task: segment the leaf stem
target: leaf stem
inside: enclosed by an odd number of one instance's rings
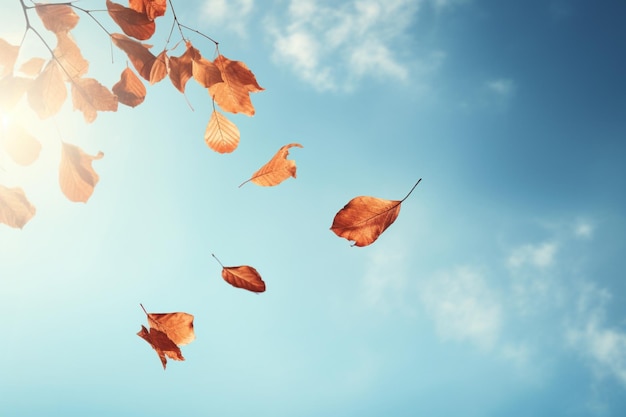
[[[400,201],[403,202],[410,196],[413,191],[421,181],[422,179],[420,178],[411,189],[407,195]]]
[[[222,267],[223,269],[224,267],[224,266],[218,258],[212,253],[211,255],[213,256]]]
[[[148,313],[142,304],[141,302],[140,305],[142,309],[147,316],[149,315]]]

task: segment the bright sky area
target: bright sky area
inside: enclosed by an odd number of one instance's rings
[[[232,154],[220,155],[208,149],[202,137],[213,108],[205,90],[190,84],[185,98],[166,80],[149,88],[145,103],[134,109],[121,106],[117,113],[101,113],[90,126],[69,106],[52,119],[27,124],[44,144],[43,156],[32,167],[18,168],[3,159],[0,184],[23,187],[38,212],[22,231],[0,224],[0,415],[9,417],[74,416],[190,417],[211,416],[621,416],[626,415],[626,151],[626,2],[570,0],[355,0],[335,1],[173,0],[179,21],[219,41],[221,54],[246,63],[266,90],[252,95],[256,116],[227,115],[241,130],[241,144]],[[423,180],[405,202],[395,223],[371,246],[355,248],[329,230],[335,213],[356,195],[401,200],[419,178]],[[195,315],[196,341],[182,348],[185,362],[170,361],[165,372],[154,350],[136,334],[146,321],[140,302],[151,312],[183,311]],[[105,156],[92,164],[101,178],[88,204],[68,202],[59,189],[57,175],[59,139]],[[126,65],[126,57],[88,16],[82,15],[74,36],[91,64],[89,73],[111,88]],[[301,143],[289,153],[297,164],[297,177],[270,189],[249,183],[237,188],[284,144]],[[227,285],[212,252],[227,266],[253,265],[264,278],[268,291],[258,295]],[[18,43],[25,25],[16,0],[0,5],[0,37]],[[156,54],[163,48],[173,18],[169,10],[151,43]],[[189,30],[185,33],[208,58],[214,58],[214,44]],[[78,1],[88,9],[104,9],[104,1]],[[38,39],[30,32],[26,44],[35,49]],[[99,14],[103,24],[115,31],[106,14]]]

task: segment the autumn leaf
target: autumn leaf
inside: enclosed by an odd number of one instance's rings
[[[209,88],[215,84],[223,82],[221,72],[217,66],[212,62],[202,57],[200,53],[197,49],[190,47],[192,54],[192,74],[195,80],[202,86],[206,88]]]
[[[3,135],[2,146],[6,153],[18,164],[24,166],[32,164],[39,156],[41,150],[41,146],[40,142],[27,132],[21,125],[14,123],[10,123]]]
[[[216,110],[214,110],[207,125],[204,136],[207,146],[218,153],[230,153],[236,149],[240,140],[240,133],[237,126]]]
[[[195,49],[190,42],[186,42],[186,51],[179,57],[169,56],[169,75],[172,83],[181,93],[185,93],[185,87],[187,82],[193,75],[193,67],[192,60],[195,53]]]
[[[92,194],[99,177],[92,167],[92,161],[103,158],[103,153],[101,152],[94,156],[87,154],[78,147],[74,145],[63,142],[59,174],[59,178],[60,186],[62,191],[70,201],[77,202],[86,202]]]
[[[167,0],[129,0],[129,6],[138,12],[143,13],[151,20],[164,15],[166,11]]]
[[[68,4],[50,4],[36,3],[35,6],[36,11],[44,25],[45,28],[50,31],[56,33],[67,32],[74,28],[78,24],[79,17]]]
[[[30,77],[34,77],[38,75],[41,71],[46,61],[44,58],[37,57],[33,57],[28,60],[21,65],[19,69],[19,72],[25,75]]]
[[[250,266],[241,266],[225,267],[213,253],[212,255],[222,267],[222,276],[225,281],[235,287],[245,289],[257,293],[264,292],[266,288],[265,284],[257,270]]]
[[[166,49],[157,56],[151,70],[149,82],[152,85],[160,81],[166,77],[168,73],[169,59],[166,53]]]
[[[27,199],[22,188],[8,188],[0,184],[0,222],[14,228],[23,228],[26,223],[33,217],[36,211],[35,208]]]
[[[271,160],[253,174],[251,178],[243,182],[239,187],[250,181],[261,186],[274,186],[279,184],[290,177],[296,178],[296,165],[295,161],[286,159],[289,154],[289,148],[294,147],[303,147],[301,144],[293,143],[281,147]]]
[[[353,246],[363,247],[371,244],[395,221],[399,214],[401,203],[406,200],[421,180],[421,178],[402,200],[388,200],[366,196],[357,197],[353,199],[338,212],[334,218],[331,230],[338,236],[354,242]]]
[[[154,34],[156,27],[155,22],[147,17],[145,13],[126,7],[108,0],[106,0],[107,9],[109,14],[126,35],[130,36],[139,40],[147,40]]]
[[[146,96],[146,88],[143,83],[130,68],[127,67],[122,71],[120,80],[112,87],[113,93],[117,95],[119,102],[130,107],[135,107],[143,102]]]
[[[44,119],[57,113],[61,108],[67,96],[67,92],[62,73],[56,60],[50,60],[44,69],[35,79],[31,84],[27,94],[28,101],[31,108],[37,113],[40,118]]]
[[[12,73],[14,65],[17,59],[19,52],[20,47],[16,45],[13,45],[4,40],[5,39],[0,38],[0,78],[1,78]]]
[[[66,79],[71,80],[82,76],[87,73],[89,66],[89,62],[83,57],[79,47],[72,38],[69,33],[62,32],[57,34],[57,45],[53,52],[56,59],[62,69]]]
[[[74,109],[82,112],[86,122],[91,123],[96,119],[98,111],[117,111],[118,105],[117,96],[110,91],[96,80],[92,78],[77,78],[72,84],[72,98]]]
[[[149,50],[149,46],[129,38],[123,34],[115,33],[111,35],[112,42],[125,52],[136,70],[141,77],[149,81],[151,76],[151,70],[156,58]]]
[[[164,370],[166,369],[167,361],[167,357],[174,360],[183,361],[185,360],[179,348],[172,340],[168,338],[166,334],[154,328],[147,329],[142,325],[140,331],[136,334],[148,342],[156,352],[160,359]]]
[[[243,62],[230,60],[220,55],[213,61],[220,70],[223,82],[214,84],[209,87],[209,92],[217,104],[225,111],[232,113],[242,113],[251,116],[255,114],[255,110],[252,104],[249,93],[264,90],[258,84],[254,75]]]

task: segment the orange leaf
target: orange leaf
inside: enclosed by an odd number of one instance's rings
[[[142,82],[128,66],[122,71],[120,80],[112,88],[113,93],[117,95],[119,102],[131,107],[135,107],[144,101],[146,94],[146,88]]]
[[[152,85],[160,81],[167,76],[168,72],[169,59],[167,55],[165,49],[157,56],[151,70],[149,82]]]
[[[296,165],[295,161],[286,159],[289,154],[289,148],[294,147],[303,147],[301,144],[293,143],[281,147],[271,160],[253,174],[251,178],[242,183],[239,187],[240,187],[249,181],[261,186],[274,186],[279,184],[290,177],[296,178]]]
[[[31,135],[19,124],[11,123],[6,130],[2,144],[5,151],[16,163],[24,166],[32,164],[39,156],[41,148],[40,142]]]
[[[44,69],[32,83],[28,91],[28,101],[31,108],[37,113],[40,118],[44,119],[57,113],[61,108],[67,96],[67,91],[63,79],[63,75],[56,61],[51,59]]]
[[[0,79],[0,90],[3,94],[0,94],[0,109],[7,111],[12,110],[29,88],[33,81],[32,79],[20,77],[15,77],[8,75]]]
[[[55,33],[67,32],[74,28],[78,22],[79,16],[73,11],[72,7],[66,4],[41,4],[35,4],[35,8],[46,29]]]
[[[195,48],[192,47],[191,42],[186,42],[187,50],[179,57],[169,57],[169,74],[172,84],[182,93],[184,93],[187,81],[192,77],[193,71],[193,66],[192,61],[194,54]]]
[[[204,138],[208,147],[219,153],[230,153],[236,149],[240,140],[240,133],[237,126],[220,113],[214,110],[206,128]]]
[[[265,284],[257,270],[250,266],[241,266],[227,267],[223,266],[217,257],[213,253],[212,255],[222,267],[222,276],[225,281],[235,287],[240,288],[259,293],[266,290]]]
[[[101,152],[94,156],[86,154],[78,147],[74,145],[66,143],[62,143],[62,151],[59,174],[59,178],[60,186],[62,191],[70,201],[79,202],[87,202],[93,192],[94,188],[98,181],[99,177],[92,167],[92,161],[103,158],[103,153]]]
[[[249,96],[249,92],[256,92],[264,90],[258,84],[254,75],[243,62],[230,60],[221,55],[219,55],[214,62],[221,72],[223,82],[211,85],[209,88],[209,92],[220,107],[225,111],[232,113],[242,113],[250,116],[254,115],[255,111]]]
[[[0,38],[0,78],[12,73],[14,65],[18,56],[19,50],[19,46],[13,45],[4,40],[5,39]]]
[[[142,324],[140,331],[136,334],[148,342],[157,353],[161,361],[164,370],[166,369],[167,357],[174,360],[183,361],[185,360],[179,348],[173,341],[168,338],[166,334],[156,329],[152,328],[148,331]]]
[[[41,71],[46,61],[44,58],[37,57],[33,57],[24,63],[20,66],[19,72],[30,77],[34,77],[38,75]]]
[[[14,228],[22,228],[34,215],[36,211],[34,206],[28,201],[22,189],[20,188],[8,188],[0,185],[0,222]]]
[[[129,0],[129,6],[138,12],[146,14],[149,19],[153,20],[156,18],[164,15],[166,10],[167,0]]]
[[[198,50],[192,47],[191,48],[193,53],[192,58],[192,74],[195,80],[202,86],[209,89],[212,85],[225,81],[222,78],[220,70],[214,63],[203,58]]]
[[[112,40],[115,44],[117,46],[125,52],[133,65],[141,77],[149,81],[151,76],[151,70],[156,58],[149,50],[149,46],[133,40],[122,34],[115,33],[111,35]]]
[[[83,57],[79,48],[69,33],[62,32],[57,34],[57,45],[53,53],[64,72],[65,79],[72,79],[80,77],[88,72],[89,62]]]
[[[91,123],[96,119],[98,111],[117,111],[118,106],[117,97],[110,91],[96,80],[92,78],[77,78],[72,84],[72,98],[74,109],[83,112],[84,119],[87,123]]]
[[[399,214],[401,204],[411,193],[422,179],[420,179],[402,200],[388,200],[366,196],[362,196],[354,198],[337,213],[332,224],[331,230],[338,236],[354,242],[353,245],[361,247],[369,245],[375,241],[396,219]]]
[[[111,17],[123,31],[127,35],[140,40],[145,40],[150,38],[154,34],[156,27],[155,22],[147,17],[146,14],[110,1],[111,0],[106,0],[106,4],[108,12]]]

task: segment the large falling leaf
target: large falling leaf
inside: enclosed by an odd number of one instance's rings
[[[17,164],[25,166],[32,164],[39,156],[41,148],[40,142],[24,129],[21,125],[15,123],[11,123],[6,127],[1,144],[3,149]]]
[[[191,342],[195,339],[195,335],[193,325],[194,316],[190,314],[181,312],[167,313],[149,313],[141,306],[148,318],[149,330],[142,325],[141,329],[137,334],[149,343],[157,353],[162,363],[163,368],[166,369],[167,357],[174,360],[185,361],[179,346],[187,344]]]
[[[239,61],[232,61],[220,54],[213,63],[220,69],[223,82],[211,85],[209,89],[210,94],[218,105],[225,111],[232,113],[242,113],[251,116],[255,114],[255,110],[250,98],[249,93],[264,90],[258,84],[254,75],[244,63]]]
[[[110,91],[96,80],[92,78],[77,78],[72,84],[72,98],[74,109],[82,112],[87,123],[91,123],[96,119],[98,111],[117,111],[118,105],[117,96]]]
[[[162,16],[166,13],[167,0],[129,0],[129,6],[138,12],[143,13],[150,19],[153,20],[160,16]]]
[[[240,266],[225,267],[214,254],[213,256],[222,267],[222,278],[234,287],[245,289],[257,293],[263,292],[266,290],[266,286],[261,276],[255,268],[246,265]]]
[[[91,195],[99,179],[98,175],[94,170],[92,166],[92,161],[103,158],[103,153],[101,152],[94,156],[87,154],[78,147],[74,145],[66,143],[62,143],[62,150],[59,174],[59,182],[62,191],[70,201],[77,202],[87,202]]]
[[[292,143],[281,147],[271,160],[253,174],[251,178],[242,183],[239,187],[250,181],[261,186],[274,186],[279,184],[290,177],[296,178],[296,164],[294,160],[287,159],[290,147],[298,147],[302,148],[303,146],[297,143]]]
[[[67,4],[50,4],[36,3],[35,6],[36,11],[43,23],[46,29],[55,33],[67,32],[74,28],[78,22],[79,16],[74,11],[72,7]]]
[[[135,107],[143,102],[146,96],[146,88],[144,84],[130,68],[127,67],[122,71],[120,79],[112,88],[113,93],[117,95],[119,102],[130,107]]]
[[[44,69],[31,84],[27,96],[30,107],[37,113],[40,118],[44,119],[57,113],[61,108],[67,96],[67,90],[63,79],[63,75],[56,60],[50,60]]]
[[[35,208],[27,199],[22,188],[8,188],[0,184],[0,222],[14,228],[22,228],[35,214]]]
[[[216,110],[214,110],[206,128],[204,137],[207,145],[213,150],[219,153],[230,153],[236,149],[240,140],[240,133],[237,126]]]
[[[4,40],[5,39],[0,38],[0,78],[12,73],[14,65],[18,56],[20,46],[16,45],[13,45]]]
[[[366,196],[362,196],[354,198],[337,213],[333,221],[331,229],[338,236],[354,242],[354,245],[360,247],[369,245],[375,241],[396,219],[399,214],[401,203],[406,200],[421,180],[421,178],[402,200],[388,200]]]
[[[117,46],[125,52],[133,65],[141,77],[149,81],[151,76],[151,70],[156,58],[149,50],[149,46],[129,38],[122,34],[115,33],[110,36],[116,46]]]
[[[139,40],[146,40],[153,36],[156,29],[156,26],[154,21],[148,18],[146,14],[110,1],[111,0],[106,0],[107,9],[109,14],[126,35],[130,36]]]

